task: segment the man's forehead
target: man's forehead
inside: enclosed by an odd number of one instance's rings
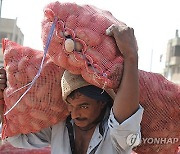
[[[80,93],[80,92],[76,92],[72,95],[74,96],[68,97],[67,98],[66,102],[71,105],[90,105],[98,101],[96,100],[95,100]]]

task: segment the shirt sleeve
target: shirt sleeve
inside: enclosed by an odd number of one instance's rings
[[[5,140],[15,147],[22,148],[32,149],[35,148],[40,148],[45,147],[50,145],[51,140],[51,136],[52,128],[50,127],[48,128],[46,128],[37,133],[22,134],[11,137],[9,137]]]
[[[139,106],[139,109],[131,116],[123,122],[120,125],[119,122],[115,119],[112,108],[110,114],[110,116],[108,122],[108,123],[110,130],[110,134],[112,142],[117,151],[122,151],[122,149],[125,151],[131,151],[133,147],[134,147],[140,144],[141,142],[141,137],[140,124],[142,119],[143,111],[144,110],[142,106]]]

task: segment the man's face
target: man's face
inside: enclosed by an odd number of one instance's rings
[[[68,97],[67,99],[68,105],[68,109],[71,114],[72,119],[74,120],[75,125],[83,129],[87,129],[92,127],[92,126],[97,124],[96,122],[100,115],[102,110],[104,107],[104,103],[100,102],[97,101],[82,94],[78,92],[76,92],[73,98]]]

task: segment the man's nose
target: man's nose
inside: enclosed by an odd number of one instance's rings
[[[78,109],[74,108],[71,110],[71,118],[74,119],[75,119],[80,117],[80,113]]]

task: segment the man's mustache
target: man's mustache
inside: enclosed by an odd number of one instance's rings
[[[80,121],[84,121],[88,119],[84,118],[75,118],[74,120]]]

